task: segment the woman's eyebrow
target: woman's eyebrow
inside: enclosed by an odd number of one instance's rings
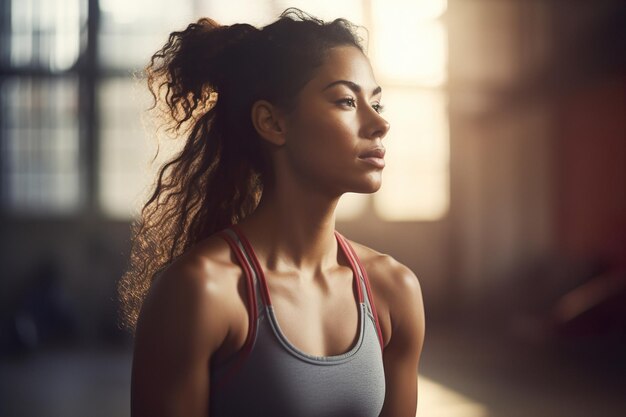
[[[360,93],[362,90],[361,86],[353,82],[346,80],[338,80],[332,82],[325,87],[322,91],[324,91],[335,85],[341,84],[345,85],[356,93]],[[376,86],[378,87],[375,87],[371,94],[372,96],[382,92],[382,90],[381,86]]]

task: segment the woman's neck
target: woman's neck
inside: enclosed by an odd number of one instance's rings
[[[315,276],[337,266],[337,243],[334,235],[335,227],[335,210],[339,197],[333,199],[309,192],[299,192],[293,188],[288,192],[273,192],[269,190],[264,193],[256,210],[238,225],[250,241],[264,268],[269,271],[289,271],[298,270],[301,276]]]

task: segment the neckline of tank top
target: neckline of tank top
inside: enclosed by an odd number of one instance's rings
[[[357,328],[358,334],[357,341],[350,347],[348,351],[334,355],[314,355],[303,351],[290,342],[282,330],[276,316],[274,306],[270,303],[266,304],[270,325],[279,342],[290,352],[301,359],[310,363],[326,365],[342,363],[351,360],[360,349],[363,343],[365,332],[365,320],[370,316],[366,311],[367,307],[363,297],[363,286],[366,285],[362,281],[361,275],[356,266],[352,260],[347,248],[340,241],[341,235],[335,230],[335,236],[341,249],[348,260],[350,264],[353,275],[353,283],[357,286],[357,290],[359,299],[357,303],[358,311],[358,321]],[[241,229],[235,224],[230,227],[235,233],[248,253],[256,275],[260,277],[260,285],[262,289],[267,291],[267,295],[269,300],[269,292],[267,288],[264,274],[254,250]]]

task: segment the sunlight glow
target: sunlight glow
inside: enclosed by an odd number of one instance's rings
[[[390,18],[395,19],[399,22],[404,21],[408,18],[412,20],[432,20],[440,18],[447,8],[447,0],[372,0],[372,10],[374,15],[382,13],[386,14]]]
[[[111,218],[125,219],[138,216],[141,207],[147,199],[157,178],[158,169],[184,145],[184,140],[175,140],[157,132],[153,113],[146,112],[150,102],[149,94],[143,85],[126,79],[114,79],[103,82],[99,88],[99,106],[102,110],[103,125],[99,153],[100,157],[99,200],[104,212]],[[156,160],[152,162],[158,146],[159,154]]]
[[[177,22],[181,25],[191,20],[194,14],[192,5],[190,1],[180,1],[174,4],[168,0],[99,0],[99,5],[102,12],[116,24],[121,25],[127,25],[133,23],[141,22],[142,29],[149,29],[145,32],[151,33],[158,32],[170,33],[172,27],[171,22]],[[163,28],[158,25],[166,21],[170,26]],[[145,23],[152,23],[152,26]]]
[[[99,0],[99,5],[103,13],[109,14],[114,17],[115,21],[118,23],[130,23],[141,18],[142,14],[151,10],[158,10],[162,12],[160,8],[155,8],[151,6],[151,0],[136,0],[132,1],[120,0]]]
[[[420,375],[418,385],[418,410],[416,416],[421,417],[488,417],[488,409],[482,404],[475,402],[459,393]]]
[[[12,65],[40,65],[55,71],[61,71],[70,68],[76,61],[79,55],[81,26],[84,22],[84,15],[81,16],[80,0],[56,0],[52,1],[36,0],[13,0],[9,8],[11,17],[10,57]]]
[[[428,90],[391,88],[385,90],[386,117],[392,127],[383,142],[387,150],[386,156],[387,164],[383,172],[383,181],[381,189],[374,195],[374,208],[381,218],[394,221],[435,220],[444,216],[449,206],[449,148],[446,100],[444,93],[438,90]]]
[[[440,86],[446,81],[447,53],[447,40],[446,31],[441,22],[433,21],[418,24],[410,21],[398,21],[382,12],[377,19],[377,31],[374,41],[374,52],[376,66],[383,77],[391,82],[434,87]]]
[[[447,31],[441,21],[437,20],[445,11],[447,7],[447,0],[423,0],[419,1],[401,0],[386,1],[374,0],[372,4],[373,28],[376,32],[372,54],[376,62],[376,66],[387,81],[404,84],[437,87],[445,83],[447,78]]]
[[[364,9],[362,0],[344,0],[340,1],[332,0],[274,0],[275,8],[281,12],[288,7],[296,7],[325,21],[331,21],[337,18],[345,18],[357,25],[364,25]]]
[[[367,207],[370,196],[370,194],[362,194],[349,192],[342,195],[336,209],[336,219],[342,221],[355,219],[363,213]]]
[[[438,220],[446,214],[449,204],[449,141],[447,107],[444,88],[447,81],[448,50],[447,45],[447,29],[441,19],[447,8],[447,0],[371,0],[372,28],[374,32],[372,50],[369,55],[379,81],[384,87],[383,101],[387,109],[384,115],[392,127],[383,142],[387,149],[387,164],[383,174],[383,186],[374,196],[374,209],[383,220],[398,221]]]
[[[227,2],[214,1],[199,3],[200,14],[210,17],[223,25],[230,25],[237,23],[245,22],[255,26],[263,26],[269,23],[275,19],[270,2],[264,1],[258,1],[252,2],[248,0],[231,0]]]

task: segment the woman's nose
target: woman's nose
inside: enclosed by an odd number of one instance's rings
[[[390,128],[390,123],[378,113],[375,114],[374,119],[371,123],[370,127],[370,131],[368,137],[373,138],[379,138],[381,139],[385,137]]]

